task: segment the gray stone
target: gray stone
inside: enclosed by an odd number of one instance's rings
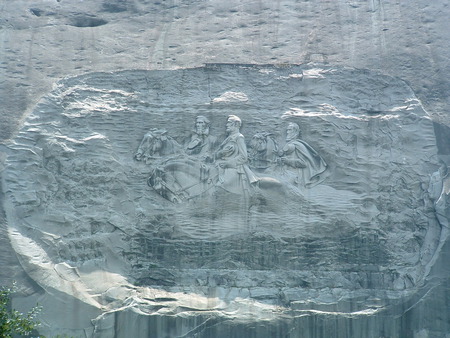
[[[90,331],[94,337],[136,335],[221,336],[234,331],[236,336],[257,331],[259,324],[270,319],[279,335],[313,336],[317,327],[307,334],[299,329],[303,316],[349,317],[360,318],[382,316],[385,311],[400,317],[396,304],[419,298],[448,234],[446,164],[439,159],[433,123],[408,85],[395,78],[364,70],[299,66],[216,65],[176,71],[127,71],[112,73],[93,73],[60,81],[54,90],[40,101],[16,137],[8,144],[3,186],[10,239],[25,271],[43,291],[43,295],[61,293],[56,308],[68,303],[86,310],[81,322],[71,323],[47,312],[42,332],[51,335],[67,328],[72,335]],[[214,137],[206,152],[192,153],[193,125],[199,115],[206,117],[209,130],[205,137]],[[267,139],[255,145],[253,135],[270,135],[272,158],[260,154],[257,163],[247,155],[270,145]],[[372,321],[373,337],[380,333]],[[388,327],[395,336],[396,323]],[[203,127],[193,126],[198,136]]]
[[[208,115],[212,123],[210,135],[224,141],[226,117],[231,114],[241,117],[251,169],[259,176],[277,156],[270,158],[269,148],[282,149],[288,122],[300,122],[301,140],[311,146],[327,163],[326,179],[308,191],[292,216],[301,216],[310,227],[299,227],[300,237],[294,227],[283,236],[277,236],[291,221],[259,231],[258,224],[269,224],[282,208],[291,209],[288,197],[300,200],[294,174],[276,178],[286,188],[272,206],[264,203],[265,195],[252,197],[251,232],[226,227],[213,236],[214,220],[209,228],[199,220],[213,218],[216,204],[207,198],[173,205],[155,192],[149,204],[143,202],[152,192],[146,181],[151,173],[118,169],[123,157],[111,138],[96,146],[84,137],[62,140],[53,125],[54,143],[45,147],[27,145],[16,158],[19,163],[44,158],[45,168],[24,167],[25,179],[21,182],[22,171],[15,171],[8,154],[8,185],[3,171],[7,149],[0,145],[0,166],[2,173],[0,252],[0,284],[9,285],[16,279],[21,288],[13,303],[25,312],[38,301],[44,305],[42,330],[51,336],[66,333],[70,336],[124,336],[271,337],[446,337],[450,331],[448,267],[450,248],[446,239],[448,213],[444,166],[450,164],[449,71],[448,19],[450,11],[447,1],[412,0],[407,2],[333,0],[329,1],[296,0],[247,2],[237,1],[149,1],[3,0],[0,22],[0,98],[0,141],[12,143],[27,139],[32,130],[23,129],[30,113],[40,119],[48,113],[51,121],[66,109],[66,104],[55,103],[50,109],[41,98],[49,103],[59,80],[96,72],[110,74],[110,86],[102,85],[105,95],[118,88],[136,88],[131,75],[119,86],[117,70],[179,70],[214,63],[276,65],[280,68],[299,63],[302,71],[288,76],[321,78],[316,69],[360,70],[352,86],[336,91],[336,81],[325,94],[329,98],[312,106],[328,103],[343,111],[361,112],[367,108],[367,99],[359,100],[361,85],[363,94],[376,73],[399,82],[398,86],[374,87],[373,97],[394,97],[392,87],[410,88],[430,118],[405,123],[404,110],[400,109],[400,117],[386,121],[375,115],[385,109],[374,102],[370,121],[359,125],[339,117],[338,133],[322,119],[310,116],[311,109],[288,97],[292,105],[282,112],[280,101],[270,104],[276,92],[261,98],[274,79],[263,82],[221,69],[223,83],[249,82],[253,92],[225,86],[207,102],[237,105],[226,112],[216,108],[217,115],[190,107],[192,76],[185,79],[175,95],[182,95],[185,105],[176,111],[177,120],[188,106],[185,119],[172,129],[172,120],[163,117],[126,133],[128,162],[138,166],[133,157],[145,133],[153,129],[165,130],[187,150],[190,141],[195,140],[195,116]],[[67,102],[83,108],[85,97],[96,97],[98,109],[110,99],[77,90],[66,92]],[[187,302],[181,300],[183,295],[206,295],[211,310],[186,310]],[[80,151],[94,155],[86,168],[67,175]],[[167,82],[179,83],[177,71],[160,82],[149,76],[153,93],[166,90]],[[277,122],[284,111],[298,107],[309,114]],[[160,109],[163,102],[141,95],[141,108]],[[347,192],[332,199],[321,190],[332,182],[341,184],[335,190]],[[175,226],[186,223],[177,211],[189,212],[200,228]],[[85,124],[67,118],[73,125],[63,127],[63,137]],[[261,107],[243,114],[238,105],[252,106],[260,99]],[[393,148],[392,160],[400,167],[389,177],[394,165],[383,157]],[[119,172],[118,176],[105,183],[111,190],[100,188],[101,179]],[[365,193],[364,207],[353,209],[347,202],[357,203]],[[143,259],[122,267],[124,256]],[[419,171],[426,143],[430,157]],[[62,208],[39,212],[59,200]],[[278,306],[271,317],[262,305]],[[335,231],[357,223],[352,233]],[[74,89],[70,79],[60,82],[62,87]],[[129,97],[123,107],[140,106]],[[251,290],[258,290],[258,300],[249,299]],[[30,172],[40,171],[30,187]],[[226,201],[218,199],[228,209],[237,208]],[[120,249],[130,236],[128,252]],[[333,103],[350,99],[345,108]],[[346,219],[327,225],[324,219]],[[102,299],[102,308],[88,299]],[[309,204],[320,191],[319,203]],[[226,303],[218,309],[215,297]],[[293,311],[279,315],[279,307]],[[366,214],[364,223],[350,217],[360,217]],[[227,220],[242,224],[239,216]],[[379,224],[392,225],[377,232]],[[173,258],[180,261],[178,267],[171,266]],[[115,124],[106,118],[105,129]],[[64,186],[70,201],[58,188]],[[336,212],[322,206],[334,204]],[[72,178],[84,176],[79,185]],[[406,153],[406,166],[399,166]],[[193,213],[200,205],[209,207]],[[393,136],[392,147],[385,140]],[[127,190],[130,181],[136,186]]]

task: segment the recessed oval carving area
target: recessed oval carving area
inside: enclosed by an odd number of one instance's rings
[[[424,281],[445,233],[441,231],[447,203],[441,199],[446,176],[438,161],[436,141],[432,122],[411,89],[401,80],[366,70],[315,67],[296,65],[234,65],[212,64],[201,68],[158,71],[131,70],[113,73],[93,73],[60,81],[52,92],[42,98],[9,147],[4,176],[4,185],[11,239],[32,277],[43,287],[61,278],[75,280],[80,290],[72,296],[99,301],[113,310],[124,306],[126,296],[111,293],[106,280],[104,292],[93,287],[93,270],[123,276],[122,284],[140,288],[132,292],[149,306],[139,310],[149,314],[164,307],[177,311],[182,307],[226,312],[244,306],[238,299],[253,299],[255,306],[270,317],[265,306],[276,306],[281,315],[314,308],[315,298],[323,311],[359,311],[372,307],[374,298],[384,299],[380,309],[392,300],[412,295],[416,285]],[[193,308],[182,293],[187,291],[205,299],[214,291],[215,302]],[[36,266],[50,271],[46,277],[34,273]],[[358,298],[357,308],[347,309],[350,299]],[[146,293],[148,289],[159,290],[153,300]],[[43,261],[34,260],[36,252],[42,252]]]

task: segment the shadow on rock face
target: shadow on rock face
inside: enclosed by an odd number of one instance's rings
[[[76,15],[69,20],[69,25],[77,27],[95,27],[104,25],[108,23],[106,20],[85,14],[78,14],[80,15]]]

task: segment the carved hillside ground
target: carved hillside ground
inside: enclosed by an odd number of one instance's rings
[[[52,92],[43,97],[8,147],[4,182],[10,238],[27,273],[43,290],[78,299],[98,320],[79,324],[107,337],[115,311],[127,309],[137,316],[173,316],[188,322],[175,333],[184,334],[197,325],[186,319],[201,310],[224,319],[236,310],[244,322],[252,323],[255,310],[261,318],[290,321],[303,311],[320,309],[332,312],[381,311],[398,300],[414,296],[418,286],[423,283],[447,234],[445,195],[441,195],[446,173],[439,162],[433,123],[410,88],[401,80],[365,70],[298,66],[259,66],[213,64],[200,68],[166,71],[128,71],[89,74],[61,80]],[[230,114],[241,119],[237,129],[247,154],[232,165],[219,166],[231,157],[228,124]],[[208,123],[208,141],[196,139],[197,117],[202,116]],[[295,155],[293,143],[304,145],[303,155]],[[358,298],[357,308],[348,309],[348,300]],[[194,150],[203,141],[207,150]]]

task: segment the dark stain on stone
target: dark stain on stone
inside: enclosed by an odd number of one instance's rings
[[[434,123],[433,124],[435,133],[437,142],[436,142],[438,149],[438,155],[450,155],[450,128],[442,124]]]
[[[30,12],[34,15],[38,17],[42,16],[43,12],[41,9],[35,8],[30,8]]]
[[[85,28],[83,27],[96,27],[104,25],[108,23],[106,20],[92,16],[86,15],[77,15],[72,18],[71,19],[69,24],[72,26]]]

